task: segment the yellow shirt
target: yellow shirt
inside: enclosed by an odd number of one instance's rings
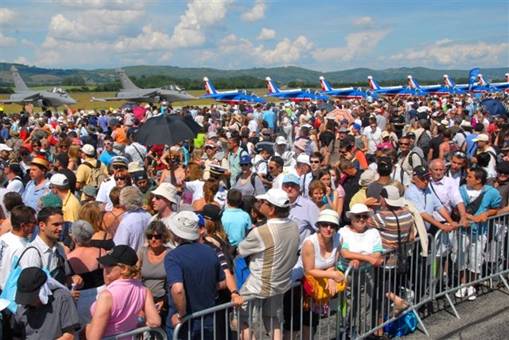
[[[69,190],[67,195],[63,200],[63,209],[62,207],[64,221],[69,222],[73,222],[77,220],[78,220],[78,214],[81,207],[81,205],[79,201],[74,194],[72,194]]]
[[[76,174],[76,179],[77,183],[82,183],[82,186],[86,185],[89,182],[92,171],[91,167],[87,165],[82,163],[77,169]],[[97,162],[99,162],[97,159],[93,158],[86,157],[84,161],[95,167],[97,166]],[[101,164],[101,170],[107,177],[108,175],[108,170],[104,164]]]

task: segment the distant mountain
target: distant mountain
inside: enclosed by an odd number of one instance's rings
[[[444,73],[458,81],[465,81],[468,76],[468,70],[438,70],[421,67],[409,68],[405,67],[380,70],[361,68],[329,72],[321,72],[293,66],[268,68],[256,68],[237,70],[224,70],[209,68],[186,68],[171,66],[157,66],[141,65],[124,67],[128,75],[133,78],[134,82],[147,87],[169,81],[186,85],[190,88],[194,88],[199,85],[203,77],[207,76],[212,80],[225,86],[236,86],[251,81],[257,86],[263,86],[263,81],[267,75],[281,84],[304,84],[317,87],[319,75],[324,75],[332,84],[366,84],[367,75],[371,75],[381,83],[404,83],[409,74],[422,83],[440,82]],[[14,64],[29,86],[44,85],[102,85],[117,82],[114,69],[96,69],[92,70],[76,69],[52,69],[18,64]],[[505,68],[482,68],[483,75],[488,79],[495,80],[503,80],[505,73],[509,71],[509,67]],[[0,63],[0,86],[12,86],[9,69],[13,64],[9,63]]]

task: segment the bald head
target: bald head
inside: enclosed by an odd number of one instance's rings
[[[431,176],[434,181],[438,181],[442,179],[444,177],[445,173],[445,163],[443,160],[439,159],[435,159],[430,162],[429,170],[430,169]]]

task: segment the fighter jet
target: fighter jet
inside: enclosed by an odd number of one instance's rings
[[[418,88],[413,88],[410,86],[405,86],[407,87],[400,86],[382,87],[374,80],[372,76],[368,76],[368,84],[371,92],[378,95],[387,96],[400,96],[404,97],[415,96],[420,96],[424,95],[424,92]]]
[[[93,97],[91,101],[113,101],[122,100],[134,102],[158,102],[164,100],[169,102],[190,100],[197,99],[197,98],[189,94],[182,89],[175,85],[171,85],[167,87],[143,89],[135,85],[128,77],[124,70],[118,69],[116,71],[121,83],[121,88],[115,97],[99,98]]]
[[[504,91],[509,93],[509,73],[506,73],[505,76],[506,81],[504,82],[494,83],[489,84],[492,86],[493,86],[499,90]]]
[[[54,88],[50,91],[37,91],[29,89],[21,77],[15,66],[12,66],[10,71],[12,76],[15,87],[15,93],[11,95],[9,99],[5,100],[0,100],[0,102],[8,104],[12,103],[23,104],[31,103],[36,106],[43,107],[52,107],[56,108],[63,105],[71,105],[76,104],[76,100],[71,97],[61,88]]]
[[[322,76],[320,76],[320,83],[322,90],[322,94],[343,99],[359,99],[366,98],[369,94],[365,91],[364,91],[359,88],[347,87],[349,88],[333,88],[329,82]]]
[[[204,99],[213,99],[219,102],[230,104],[251,103],[266,103],[265,99],[261,98],[254,94],[246,90],[217,91],[214,86],[212,82],[206,77],[203,78],[206,94],[200,97]]]
[[[270,77],[266,77],[266,85],[268,89],[268,96],[269,96],[283,100],[289,100],[293,102],[299,102],[318,101],[318,100],[327,101],[329,97],[319,92],[310,90],[310,89],[305,90],[299,89],[295,89],[281,90],[274,81],[272,81]]]

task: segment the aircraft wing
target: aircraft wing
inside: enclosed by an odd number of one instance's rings
[[[111,101],[115,101],[122,100],[121,98],[114,97],[110,97],[102,98],[92,97],[90,101],[103,102]]]
[[[212,94],[207,94],[200,97],[201,98],[206,99],[225,100],[230,100],[234,99],[238,96],[238,92],[234,92],[236,93]]]
[[[16,99],[10,99],[0,100],[0,103],[8,104],[15,103],[24,103],[33,102],[39,100],[43,98],[40,93],[41,92],[37,92],[33,93],[24,97],[14,98]]]

